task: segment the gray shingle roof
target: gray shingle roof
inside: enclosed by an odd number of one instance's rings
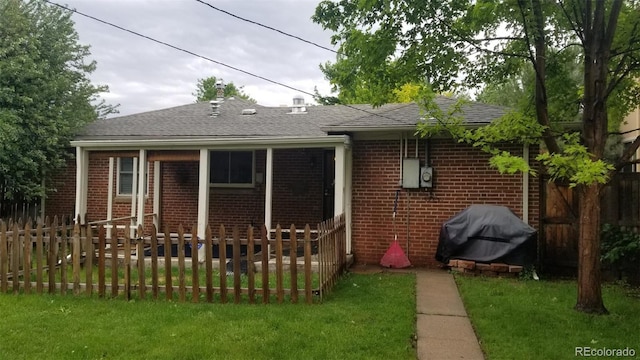
[[[291,107],[267,107],[255,104],[239,99],[226,99],[220,106],[220,114],[216,117],[211,117],[212,111],[209,102],[195,103],[166,109],[95,121],[84,128],[75,140],[105,140],[181,138],[220,137],[275,137],[288,136],[321,137],[334,130],[339,131],[346,128],[362,129],[371,128],[392,128],[414,126],[421,118],[421,113],[418,105],[414,103],[404,104],[387,104],[377,108],[365,105],[308,106],[306,114],[291,114]],[[476,103],[470,103],[464,107],[465,120],[469,123],[488,123],[504,113],[504,109],[500,107]],[[437,100],[443,107],[452,104],[454,100],[443,98]],[[250,108],[257,110],[255,115],[242,115],[242,110]]]

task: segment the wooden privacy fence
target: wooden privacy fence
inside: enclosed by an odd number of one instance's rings
[[[318,224],[318,238],[312,238],[310,226],[306,225],[299,237],[293,224],[288,233],[278,225],[273,239],[268,238],[266,227],[262,227],[257,235],[250,226],[243,238],[236,226],[230,235],[222,224],[215,235],[209,226],[203,237],[194,232],[187,235],[181,225],[177,234],[151,232],[143,235],[142,227],[137,228],[137,236],[131,237],[128,226],[108,240],[104,226],[78,225],[68,226],[54,219],[52,226],[48,221],[32,229],[28,221],[24,228],[14,223],[9,229],[5,223],[0,222],[0,291],[5,292],[80,294],[143,299],[148,298],[198,302],[202,301],[227,303],[231,296],[234,303],[240,303],[244,297],[249,303],[276,301],[283,304],[286,295],[293,304],[303,301],[311,304],[316,296],[321,300],[332,288],[346,268],[346,240],[344,214]],[[192,251],[190,259],[186,254],[186,249],[201,249]],[[178,256],[172,257],[172,249],[176,250]],[[218,254],[214,257],[216,246]]]

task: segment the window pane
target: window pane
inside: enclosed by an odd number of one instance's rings
[[[226,151],[212,151],[211,154],[210,183],[229,183],[229,162],[230,152]]]
[[[131,194],[132,192],[132,183],[133,177],[132,173],[122,173],[120,174],[119,185],[119,189],[118,193],[121,194]]]
[[[251,184],[253,179],[253,152],[248,151],[236,152],[232,152],[230,158],[230,182],[237,184]]]
[[[123,173],[127,172],[132,173],[133,171],[133,158],[120,158],[120,172]]]

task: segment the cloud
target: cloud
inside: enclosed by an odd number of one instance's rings
[[[237,19],[192,0],[66,0],[65,4],[81,12],[234,67],[312,93],[315,86],[323,93],[328,93],[330,87],[319,68],[319,64],[335,59],[335,54],[303,42]],[[214,76],[244,87],[244,91],[257,100],[259,104],[275,106],[289,103],[297,92],[211,62],[74,14],[73,18],[81,43],[91,45],[92,59],[97,61],[97,69],[91,76],[93,83],[110,86],[110,93],[103,96],[108,102],[120,104],[120,115],[152,110],[189,103],[195,100],[194,93],[198,79]],[[330,48],[330,34],[310,20],[317,4],[317,0],[277,0],[217,1],[207,0],[210,4],[242,17],[256,21]],[[311,96],[305,95],[306,101],[312,101]]]

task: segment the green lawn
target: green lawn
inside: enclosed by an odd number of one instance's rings
[[[605,304],[610,312],[607,316],[586,315],[573,310],[576,299],[576,281],[540,281],[457,276],[456,280],[467,311],[488,359],[576,359],[576,347],[582,347],[616,349],[633,348],[636,354],[636,358],[640,358],[640,298],[637,291],[633,293],[620,286],[606,285],[603,290]]]
[[[415,276],[411,274],[384,274],[368,275],[346,274],[323,304],[305,305],[192,304],[161,301],[124,301],[120,299],[100,299],[96,297],[0,294],[0,357],[8,359],[343,359],[415,359],[415,352],[411,340],[415,331]]]

